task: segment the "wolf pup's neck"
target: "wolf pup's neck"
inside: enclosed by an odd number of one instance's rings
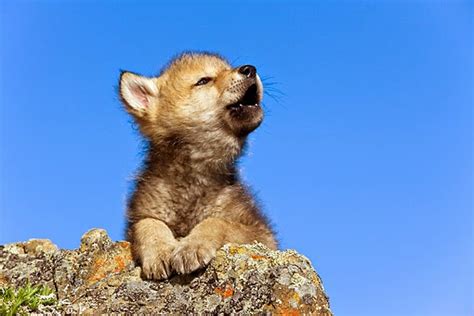
[[[144,167],[144,173],[150,176],[154,176],[162,178],[199,178],[204,182],[232,184],[237,180],[236,163],[241,154],[245,139],[233,141],[220,139],[213,142],[206,140],[199,144],[187,142],[185,139],[177,137],[170,137],[157,142],[149,142],[147,154]]]

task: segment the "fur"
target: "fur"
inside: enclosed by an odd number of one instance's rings
[[[158,77],[148,78],[129,72],[122,72],[119,86],[120,96],[125,108],[134,119],[149,145],[143,168],[136,180],[136,187],[128,202],[128,239],[132,244],[133,257],[141,264],[144,277],[151,279],[165,279],[176,273],[183,274],[192,272],[207,265],[220,247],[227,243],[251,243],[258,240],[274,250],[277,246],[274,235],[252,196],[241,182],[236,169],[236,163],[242,152],[248,134],[259,126],[263,118],[263,112],[260,104],[263,94],[263,87],[254,67],[249,65],[234,68],[224,59],[218,55],[205,53],[185,53],[172,60]]]

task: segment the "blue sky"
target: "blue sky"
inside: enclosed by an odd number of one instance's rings
[[[81,234],[93,227],[106,227],[113,239],[123,239],[125,198],[134,172],[141,160],[139,139],[116,97],[116,86],[120,68],[153,76],[174,54],[191,49],[217,51],[237,65],[250,63],[280,91],[276,99],[265,97],[266,118],[264,124],[251,136],[248,154],[241,162],[243,177],[255,190],[276,227],[284,248],[294,248],[309,257],[322,277],[336,315],[473,315],[473,203],[472,194],[473,3],[457,1],[405,1],[239,2],[194,2],[180,5],[110,1],[101,2],[3,1],[0,5],[1,62],[0,99],[0,244],[36,237],[49,238],[62,247],[77,248]]]

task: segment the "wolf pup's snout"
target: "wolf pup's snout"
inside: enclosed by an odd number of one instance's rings
[[[244,65],[239,68],[239,73],[242,74],[248,78],[255,78],[256,74],[256,67],[255,67],[252,65]]]

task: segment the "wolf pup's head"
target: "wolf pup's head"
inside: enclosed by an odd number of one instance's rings
[[[260,104],[263,96],[263,89],[261,81],[254,66],[248,65],[233,67],[223,58],[213,54],[201,53],[185,53],[175,59],[156,77],[145,77],[129,72],[122,72],[119,89],[121,99],[126,109],[134,118],[144,136],[153,142],[170,137],[175,137],[187,143],[223,142],[232,143],[239,142],[259,126],[263,118],[263,112]]]

